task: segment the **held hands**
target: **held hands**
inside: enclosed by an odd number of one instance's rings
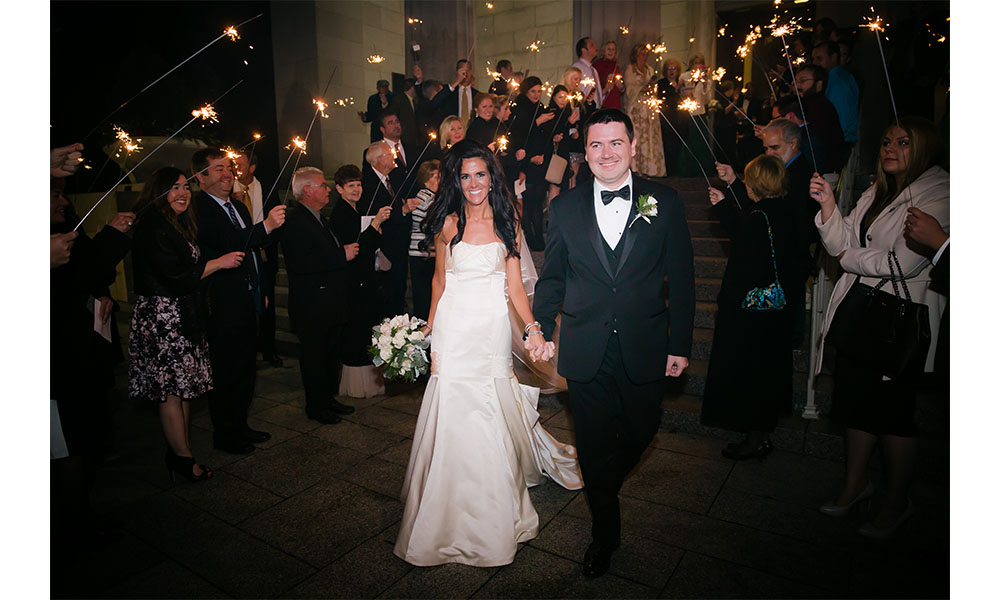
[[[819,173],[814,173],[810,183],[810,195],[818,201],[822,207],[827,208],[831,207],[835,204],[835,200],[831,186]]]
[[[665,375],[668,377],[679,377],[688,366],[689,362],[687,357],[668,355]]]
[[[950,235],[944,231],[937,219],[915,207],[907,208],[908,214],[905,220],[904,237],[909,240],[928,247],[936,251],[946,242]]]
[[[356,242],[354,243],[344,245],[345,256],[347,261],[354,260],[357,256],[359,252],[359,243]]]
[[[724,194],[719,190],[710,186],[708,189],[709,193],[709,200],[713,206],[717,204],[724,199]]]
[[[264,222],[268,232],[269,232],[281,227],[285,221],[286,205],[278,205],[272,208]]]
[[[68,146],[50,150],[50,175],[53,177],[66,177],[74,174],[78,169],[81,163],[83,146],[81,143],[75,143]]]
[[[230,269],[239,267],[245,258],[245,253],[241,251],[235,251],[226,254],[219,257],[219,268],[224,269]]]
[[[126,233],[131,227],[133,222],[136,217],[135,213],[131,212],[119,212],[109,220],[108,225],[118,230],[122,233]]]
[[[555,356],[555,344],[550,341],[545,341],[543,336],[539,335],[530,335],[524,342],[525,349],[528,353],[529,357],[533,362],[542,361],[547,361]]]
[[[63,234],[54,234],[50,236],[50,268],[55,268],[63,265],[69,262],[74,239],[78,236],[78,232],[74,231]]]
[[[726,184],[731,185],[736,179],[736,175],[734,170],[731,165],[723,164],[719,162],[715,162],[716,167],[719,178],[723,180]]]
[[[391,215],[391,207],[385,206],[380,209],[374,217],[372,222],[372,226],[377,229],[379,229],[382,223],[389,219]],[[409,202],[407,200],[407,205]]]

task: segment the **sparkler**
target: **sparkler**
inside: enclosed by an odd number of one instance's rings
[[[313,104],[317,106],[317,111],[321,114],[323,118],[329,118],[325,111],[329,105],[321,99],[313,99]]]
[[[437,139],[437,134],[431,130],[428,134],[428,140],[421,152],[418,156],[416,160],[412,162],[403,180],[390,202],[389,207],[393,207],[396,200],[401,192],[405,189],[406,183],[414,172],[422,157],[431,143]],[[362,215],[369,215],[375,200],[377,194],[378,186],[372,191],[372,197],[368,207]],[[378,185],[385,186],[380,177]],[[360,238],[362,231],[359,234],[356,243]],[[388,193],[388,188],[385,188]]]
[[[417,18],[408,18],[407,22],[409,23],[407,24],[422,24],[423,22],[421,19]]]
[[[385,57],[378,54],[374,54],[367,57],[367,62],[370,64],[378,64],[383,62],[386,60]]]
[[[750,118],[748,114],[741,110],[737,104],[727,97],[725,95],[719,88],[715,88],[716,93],[723,97],[728,101],[732,102],[734,108],[748,120],[753,125],[757,124]],[[743,87],[741,93],[745,94],[747,92],[747,88]]]
[[[106,192],[91,208],[80,220],[73,230],[77,231],[89,215],[113,192],[116,187],[124,181],[141,165],[152,156],[167,143],[175,137],[188,126],[200,118],[208,120],[209,119],[218,122],[217,114],[214,109],[213,104],[219,101],[233,89],[242,83],[242,79],[233,86],[214,101],[206,104],[200,109],[192,111],[193,115],[191,119],[157,146],[144,157]]]
[[[584,78],[580,80],[580,86],[595,86],[596,84],[595,80],[589,76]]]
[[[712,79],[718,82],[721,82],[723,78],[726,73],[726,69],[723,67],[718,67],[712,76]]]
[[[241,38],[240,37],[237,30],[233,25],[224,30],[223,34],[229,37],[231,41],[235,41]]]
[[[503,135],[496,139],[497,144],[498,152],[506,152],[509,141],[505,134],[504,136]]]
[[[619,26],[619,31],[624,35],[629,35],[630,31],[628,27],[624,26]]]
[[[142,139],[137,139],[133,140],[130,135],[117,125],[113,125],[116,137],[119,141],[119,147],[114,154],[116,158],[120,156],[120,150],[124,149],[128,155],[143,148],[139,144]]]
[[[262,16],[263,12],[235,26],[230,26],[219,36],[169,70],[116,108],[110,113],[99,121],[90,132],[85,135],[83,139],[87,139],[91,135],[104,123],[120,110],[140,95],[148,90],[177,69],[208,48],[223,38],[228,36],[232,37],[229,32],[231,31],[239,37],[236,33],[237,29],[245,25]]]
[[[545,42],[540,40],[536,40],[525,47],[526,50],[533,52],[540,52],[540,46],[545,45]]]
[[[341,107],[345,107],[349,106],[354,105],[354,97],[344,97],[346,98],[334,99],[333,104]]]
[[[296,149],[302,154],[306,154],[306,141],[296,135],[291,141],[292,142],[288,145],[284,147],[293,151]]]
[[[493,3],[489,2],[486,3],[486,7],[488,10],[492,10],[494,7]]]

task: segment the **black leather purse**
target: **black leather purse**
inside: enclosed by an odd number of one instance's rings
[[[930,343],[929,311],[927,305],[913,302],[903,276],[899,262],[894,252],[890,251],[888,255],[890,278],[882,280],[874,287],[861,283],[859,275],[837,309],[825,338],[831,344],[841,353],[878,370],[882,375],[895,379],[901,376],[917,375],[922,373]],[[893,285],[893,294],[880,290],[888,281]],[[900,297],[896,272],[905,297]]]

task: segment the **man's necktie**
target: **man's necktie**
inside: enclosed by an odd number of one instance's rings
[[[256,266],[256,258],[251,250],[252,257],[250,263],[250,267],[248,270],[248,280],[251,290],[256,291],[259,287],[259,277]],[[224,205],[234,226],[238,229],[243,229],[232,202],[226,202]]]
[[[601,190],[601,198],[604,205],[610,204],[615,197],[620,197],[627,201],[630,201],[630,187],[627,185],[616,191],[611,191]]]
[[[461,104],[460,111],[460,118],[463,124],[463,125],[468,122],[470,109],[467,96],[467,88],[463,87],[459,88]]]
[[[398,141],[394,144],[396,156],[400,166],[406,168],[406,162],[401,149]]]

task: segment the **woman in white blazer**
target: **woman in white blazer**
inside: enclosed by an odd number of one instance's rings
[[[822,207],[814,220],[828,254],[837,258],[845,272],[836,283],[825,315],[824,334],[828,331],[835,312],[855,280],[871,286],[890,276],[888,252],[895,251],[913,301],[928,305],[932,337],[924,371],[932,370],[941,314],[945,309],[946,297],[929,289],[931,264],[927,258],[908,247],[904,238],[906,209],[913,206],[935,217],[947,232],[949,228],[950,175],[936,164],[941,154],[942,142],[932,122],[910,116],[889,127],[882,138],[876,183],[863,194],[854,210],[844,217],[838,210],[830,185],[816,174],[811,182],[811,191]],[[907,495],[917,455],[917,428],[914,421],[915,401],[919,381],[916,377],[884,378],[877,370],[839,353],[834,366],[834,416],[844,421],[846,428],[846,480],[837,498],[819,508],[827,515],[842,517],[874,494],[874,487],[867,477],[867,465],[877,441],[883,443],[888,487],[884,504],[858,532],[865,536],[886,539],[914,512]],[[818,373],[822,363],[822,353],[816,367]]]

